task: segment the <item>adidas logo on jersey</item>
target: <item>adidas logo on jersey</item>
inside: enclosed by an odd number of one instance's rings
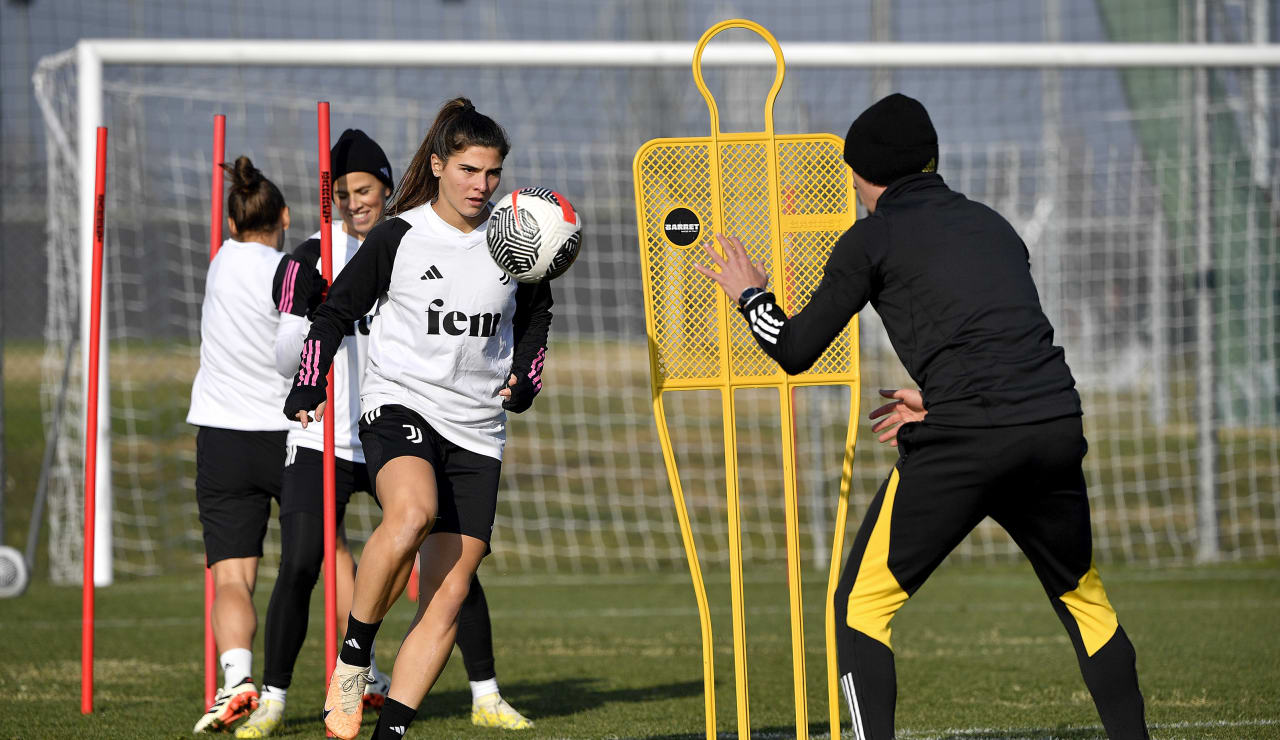
[[[420,279],[422,280],[439,279],[443,277],[442,273],[437,266],[433,265],[423,273]]]
[[[452,336],[492,337],[496,334],[503,314],[483,312],[469,315],[461,311],[443,311],[444,302],[440,298],[431,301],[427,310],[427,334],[434,335],[446,334]]]

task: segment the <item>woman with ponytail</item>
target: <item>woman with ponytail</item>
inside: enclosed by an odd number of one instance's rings
[[[293,300],[298,287],[320,277],[279,251],[291,218],[281,191],[257,169],[247,156],[240,156],[233,165],[222,164],[230,176],[230,191],[226,201],[230,235],[209,265],[202,304],[200,365],[194,381],[187,422],[197,426],[196,449],[197,465],[196,494],[208,566],[216,584],[211,620],[225,680],[215,699],[193,728],[196,733],[221,731],[256,707],[260,697],[250,676],[256,620],[252,597],[273,497],[279,499],[287,424],[275,411],[288,392],[288,383],[276,371],[273,345],[282,306],[303,315],[308,309],[306,302]]]
[[[489,550],[505,436],[506,413],[528,410],[540,388],[552,300],[548,284],[515,284],[491,259],[485,246],[486,225],[509,145],[504,130],[462,97],[444,104],[401,181],[384,220],[372,229],[315,313],[301,352],[300,367],[284,404],[285,418],[304,424],[324,418],[325,376],[347,328],[373,310],[367,366],[361,385],[360,442],[384,515],[364,547],[341,653],[333,673],[324,708],[326,727],[339,738],[354,738],[361,726],[363,689],[372,679],[369,650],[383,617],[406,586],[416,553],[421,561],[418,612],[400,648],[374,738],[401,738],[450,655],[462,606],[479,563]]]
[[[282,556],[265,618],[264,639],[265,658],[259,707],[235,732],[237,738],[261,738],[275,735],[283,725],[289,686],[308,631],[311,597],[323,566],[323,433],[320,424],[302,428],[295,421],[289,430],[278,516]],[[356,569],[343,526],[346,505],[357,491],[374,492],[359,439],[360,380],[365,374],[370,328],[376,317],[367,315],[357,320],[345,333],[332,362],[334,381],[336,544],[336,612],[341,630],[349,613]],[[360,129],[346,129],[331,148],[331,174],[334,211],[342,216],[332,224],[333,268],[340,275],[380,219],[394,188],[392,167],[382,147]],[[497,683],[490,617],[484,591],[475,577],[459,614],[456,638],[474,695],[470,719],[475,725],[525,730],[533,724],[502,699]],[[275,347],[278,372],[290,379],[299,368],[299,354],[311,324],[307,317],[282,312]],[[372,649],[370,671],[375,679],[364,688],[364,709],[380,709],[385,701],[391,678],[378,669]],[[291,253],[305,264],[319,266],[321,235],[317,230]]]

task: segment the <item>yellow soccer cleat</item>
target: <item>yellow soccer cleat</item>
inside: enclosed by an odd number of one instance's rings
[[[366,686],[375,679],[369,667],[352,666],[345,663],[339,658],[336,663],[331,678],[323,711],[324,721],[327,729],[342,740],[352,740],[359,733],[363,710],[363,696]]]
[[[273,734],[281,726],[285,703],[275,699],[263,699],[257,709],[249,717],[247,721],[239,726],[235,732],[235,738],[265,738]]]
[[[532,721],[522,715],[505,701],[498,692],[480,697],[472,703],[471,721],[473,725],[484,727],[517,730],[528,729],[534,727]]]
[[[193,734],[224,731],[233,723],[257,708],[259,701],[259,693],[250,679],[246,679],[235,687],[219,689],[213,703],[193,727]]]

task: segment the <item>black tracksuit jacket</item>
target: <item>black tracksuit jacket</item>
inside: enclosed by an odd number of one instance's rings
[[[1062,349],[1053,344],[1053,329],[1042,310],[1030,270],[1028,250],[1009,223],[995,211],[951,190],[937,174],[917,174],[894,181],[881,195],[874,213],[856,223],[835,243],[822,280],[803,309],[788,320],[770,292],[758,295],[742,309],[761,348],[791,375],[807,370],[855,314],[869,302],[881,317],[898,357],[922,391],[930,424],[972,428],[1025,424],[1081,414],[1080,401]]]

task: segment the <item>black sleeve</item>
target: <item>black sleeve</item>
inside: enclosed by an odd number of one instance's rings
[[[320,238],[309,238],[294,248],[291,254],[306,264],[309,264],[319,270],[321,256],[322,246]]]
[[[553,299],[549,280],[533,284],[519,284],[516,293],[516,310],[513,319],[514,353],[511,373],[517,377],[516,385],[511,387],[511,398],[503,403],[504,408],[515,413],[520,413],[528,409],[542,386],[542,372],[545,360],[548,333],[551,324]]]
[[[345,333],[344,328],[363,317],[388,290],[396,253],[401,240],[409,228],[408,223],[397,217],[378,225],[372,230],[350,261],[338,275],[325,300],[314,313],[310,330],[303,344],[299,371],[295,376],[284,410],[285,416],[294,420],[299,410],[311,411],[325,399],[326,377],[329,367]]]
[[[296,253],[284,255],[280,261],[273,279],[272,298],[279,312],[300,316],[308,316],[316,309],[323,297],[326,285],[314,262],[299,259]]]
[[[788,318],[777,304],[773,293],[768,292],[757,295],[740,309],[761,349],[779,364],[786,373],[794,375],[808,370],[850,320],[867,302],[871,295],[871,262],[862,243],[869,237],[868,230],[854,228],[844,234],[836,243],[825,267],[823,277],[807,303],[794,317]]]

